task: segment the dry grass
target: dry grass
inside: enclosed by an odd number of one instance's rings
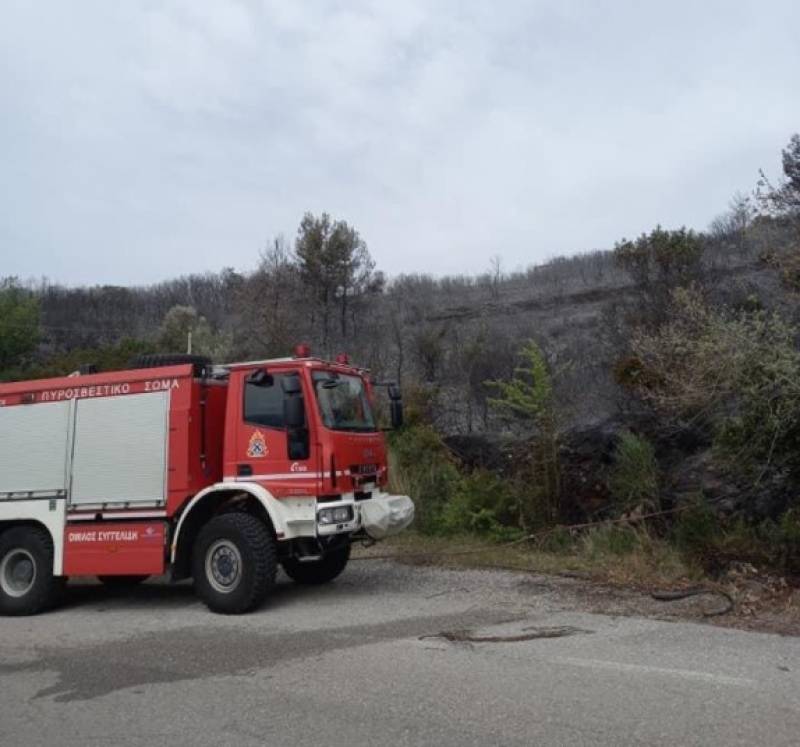
[[[577,536],[563,539],[560,548],[537,546],[531,543],[503,545],[469,536],[451,537],[431,537],[412,532],[407,532],[371,548],[359,550],[356,555],[365,557],[393,555],[403,562],[462,568],[494,568],[581,577],[604,583],[630,587],[650,588],[671,587],[693,583],[703,578],[702,570],[667,543],[650,535],[644,530],[627,529],[620,531],[603,526]]]

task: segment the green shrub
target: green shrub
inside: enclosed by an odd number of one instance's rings
[[[754,524],[739,518],[726,527],[714,540],[709,551],[717,567],[722,568],[734,561],[745,561],[763,569],[778,572],[796,572],[800,567],[800,518],[796,510],[789,510],[777,521],[767,520]]]
[[[797,509],[791,509],[784,514],[779,522],[780,534],[779,546],[781,555],[780,560],[781,565],[786,571],[796,572],[800,571],[800,511]]]
[[[513,539],[522,535],[522,530],[514,526],[521,498],[514,492],[514,484],[486,470],[475,470],[471,473],[463,476],[451,499],[444,508],[441,517],[441,531],[448,533],[457,533],[470,532],[500,541]]]
[[[649,234],[643,234],[634,241],[624,239],[616,244],[614,250],[614,258],[617,265],[628,273],[635,282],[646,289],[652,287],[662,289],[688,284],[700,276],[704,249],[702,237],[691,230],[684,228],[677,230],[665,230],[658,226]]]
[[[733,313],[729,310],[710,306],[704,296],[695,289],[680,289],[673,294],[669,318],[655,330],[637,329],[632,333],[631,348],[639,369],[633,383],[636,393],[657,412],[665,430],[680,429],[688,422],[713,438],[716,458],[741,477],[758,483],[765,478],[785,479],[800,472],[800,426],[796,414],[800,408],[800,352],[796,344],[800,330],[792,321],[764,311]]]
[[[31,290],[21,287],[15,278],[0,279],[0,380],[9,380],[19,375],[20,368],[34,352],[40,335],[39,324],[40,310],[38,301]]]
[[[677,548],[691,557],[700,557],[709,552],[709,549],[713,547],[721,534],[721,528],[718,518],[702,496],[697,496],[694,502],[684,510],[678,514],[672,529],[672,539]]]
[[[797,572],[800,568],[800,513],[795,509],[788,511],[777,521],[765,520],[758,523],[749,522],[740,517],[730,520],[721,520],[706,503],[699,502],[679,515],[673,528],[672,539],[677,548],[687,556],[699,561],[708,571],[721,571],[734,562],[747,562],[764,569],[779,572]]]
[[[488,381],[486,385],[498,392],[498,397],[488,399],[490,405],[500,413],[515,420],[531,432],[529,452],[523,461],[518,476],[523,489],[518,492],[526,498],[518,503],[518,523],[524,528],[530,530],[542,525],[552,525],[558,520],[561,509],[561,469],[559,455],[558,415],[554,395],[553,376],[544,353],[534,340],[529,340],[519,352],[520,361],[510,381]]]
[[[777,548],[775,543],[778,528],[775,523],[769,521],[758,524],[750,524],[740,517],[722,526],[704,551],[707,566],[714,570],[720,570],[733,561],[745,561],[761,566],[773,565]]]
[[[394,492],[411,496],[415,503],[416,513],[415,526],[423,533],[442,533],[442,514],[461,484],[462,478],[454,459],[438,434],[430,426],[416,425],[391,434],[389,454],[391,487]]]
[[[652,509],[657,503],[659,484],[659,471],[652,445],[646,440],[629,431],[624,431],[620,436],[614,455],[614,462],[609,479],[609,486],[616,508],[621,512],[643,505]]]

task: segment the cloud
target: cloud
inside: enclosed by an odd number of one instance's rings
[[[68,282],[146,282],[189,271],[252,266],[268,235],[293,233],[304,210],[328,211],[358,227],[381,268],[391,272],[478,272],[498,253],[509,267],[542,261],[553,254],[602,247],[659,223],[704,227],[734,191],[752,187],[759,167],[776,170],[781,147],[800,126],[800,50],[793,35],[800,16],[795,2],[669,3],[506,2],[500,6],[469,0],[293,3],[190,0],[121,4],[96,1],[77,4],[8,2],[0,13],[0,201],[1,274],[42,275]]]

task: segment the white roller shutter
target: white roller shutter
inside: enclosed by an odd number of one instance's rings
[[[169,395],[167,391],[106,398],[85,399],[77,401],[74,452],[72,469],[71,503],[76,504],[127,503],[158,503],[165,499]]]
[[[70,402],[62,402],[0,407],[0,493],[19,492],[52,492],[65,490],[68,446]]]

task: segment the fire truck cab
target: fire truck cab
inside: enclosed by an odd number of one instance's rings
[[[366,371],[350,365],[345,355],[332,362],[313,357],[305,346],[299,346],[294,357],[217,366],[189,356],[144,356],[129,370],[0,384],[0,614],[33,614],[54,605],[70,577],[96,576],[107,585],[133,584],[152,576],[168,574],[173,581],[192,577],[197,594],[214,612],[241,613],[254,609],[269,596],[279,564],[296,583],[315,584],[331,581],[345,569],[354,540],[379,540],[406,528],[413,519],[414,505],[408,496],[389,495],[386,441],[377,420],[373,382]],[[388,385],[392,425],[402,424],[402,405],[397,387]]]

